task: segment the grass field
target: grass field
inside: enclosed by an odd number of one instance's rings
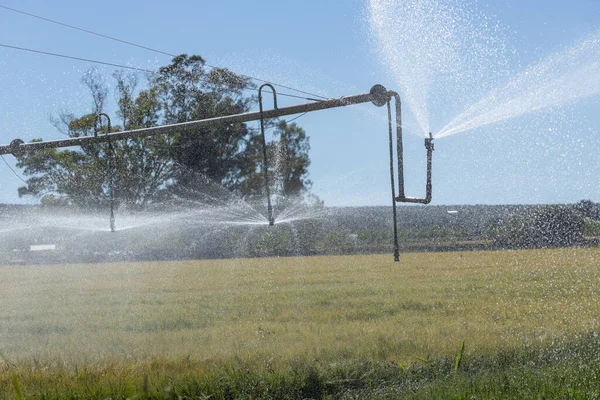
[[[403,254],[401,263],[393,263],[391,255],[322,257],[80,265],[0,266],[0,353],[0,398],[106,398],[147,397],[228,398],[358,398],[483,397],[534,397],[542,393],[559,399],[564,388],[569,397],[599,397],[600,355],[600,300],[600,249],[559,249],[551,250]],[[466,347],[458,365],[455,358],[463,341]],[[559,380],[554,387],[540,383]]]

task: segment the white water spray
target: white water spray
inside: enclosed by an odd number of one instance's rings
[[[530,67],[510,80],[505,86],[495,90],[452,120],[434,137],[439,138],[444,137],[501,121],[546,108],[565,105],[600,93],[600,31],[598,31],[565,50],[551,55]]]
[[[393,75],[404,102],[415,116],[423,136],[427,137],[430,131],[429,108],[439,102],[447,106],[457,106],[457,100],[469,104],[478,99],[477,92],[494,84],[496,76],[500,75],[506,63],[504,59],[504,36],[499,25],[473,7],[468,7],[459,0],[370,0],[368,4],[368,20],[378,55]]]

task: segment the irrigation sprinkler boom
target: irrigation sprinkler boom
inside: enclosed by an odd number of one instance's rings
[[[94,143],[110,143],[114,141],[180,132],[192,131],[198,128],[209,125],[243,123],[257,120],[261,120],[261,131],[263,150],[263,166],[266,192],[267,196],[269,225],[273,225],[275,221],[270,201],[270,194],[267,170],[268,166],[264,128],[264,120],[273,118],[370,102],[379,108],[387,104],[388,116],[390,157],[390,176],[391,182],[394,225],[394,255],[395,261],[399,261],[399,251],[396,218],[396,202],[416,203],[427,204],[432,200],[431,167],[432,153],[434,148],[432,135],[425,139],[425,145],[427,152],[427,170],[426,193],[425,198],[407,197],[404,192],[404,178],[402,132],[401,103],[399,95],[395,92],[389,91],[381,85],[374,85],[368,93],[344,97],[322,100],[315,100],[307,103],[284,107],[277,107],[277,95],[273,86],[266,84],[259,88],[259,101],[260,111],[237,114],[175,124],[118,132],[99,135],[26,143],[20,139],[15,139],[8,145],[0,145],[0,155],[7,154],[19,155],[28,152],[51,148],[57,148],[86,145]],[[274,105],[272,109],[263,110],[262,91],[263,87],[268,87],[273,93]],[[395,126],[396,134],[396,147],[398,174],[398,195],[395,191],[393,131]],[[395,100],[395,118],[392,117],[391,99]],[[111,219],[111,230],[114,230],[114,215]]]
[[[377,85],[372,88],[370,93],[325,100],[302,104],[266,110],[262,112],[251,112],[218,117],[168,125],[124,131],[98,136],[85,136],[73,138],[26,143],[19,139],[13,140],[10,145],[0,145],[0,154],[11,154],[48,148],[58,148],[76,146],[93,143],[102,143],[117,140],[135,138],[193,130],[205,126],[220,124],[233,124],[260,120],[261,118],[268,119],[290,115],[369,102],[377,105],[380,98],[387,99],[387,92],[383,86]],[[384,92],[380,91],[379,87],[383,88]]]

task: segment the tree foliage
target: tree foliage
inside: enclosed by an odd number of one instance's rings
[[[582,200],[576,204],[575,207],[582,215],[593,220],[600,220],[600,204],[592,202],[591,200]]]
[[[250,80],[238,76],[225,69],[211,69],[207,71],[204,60],[199,56],[190,56],[182,55],[174,58],[170,65],[162,68],[152,82],[152,86],[157,90],[163,114],[163,124],[172,124],[246,112],[254,99],[245,95],[245,90],[252,87]],[[191,132],[179,132],[174,134],[171,152],[174,161],[185,168],[177,169],[176,183],[187,186],[196,184],[195,178],[198,173],[231,189],[238,188],[245,175],[247,163],[245,161],[244,151],[248,144],[256,140],[256,133],[249,130],[245,123],[225,125],[219,124],[201,127]]]
[[[274,140],[269,141],[267,149],[269,164],[269,173],[268,178],[272,192],[284,198],[295,200],[305,195],[313,183],[308,178],[308,168],[310,164],[309,154],[310,146],[309,139],[303,129],[294,123],[289,124],[285,121],[277,121],[268,125],[273,129],[272,136]],[[264,195],[264,175],[261,167],[263,156],[260,141],[256,140],[247,147],[247,160],[249,172],[241,186],[242,192],[247,195],[258,196]]]
[[[109,153],[109,144],[87,144],[78,149],[46,149],[41,151],[27,152],[17,158],[17,166],[23,168],[24,174],[30,176],[27,181],[27,186],[19,188],[19,195],[40,197],[42,204],[72,205],[88,208],[103,208],[108,204],[111,190],[119,202],[133,207],[145,205],[160,195],[172,173],[172,166],[161,146],[168,144],[164,137],[152,137],[111,142],[112,152]],[[65,134],[70,137],[90,136],[108,133],[108,125],[101,126],[97,113],[103,111],[101,107],[107,100],[101,96],[106,96],[107,90],[101,89],[99,81],[93,81],[88,73],[84,81],[92,93],[94,101],[94,111],[79,118],[66,114],[61,115],[61,119],[66,125]],[[141,92],[127,110],[127,114],[121,115],[128,129],[151,126],[155,122],[158,109],[158,98],[151,90]],[[120,130],[120,126],[111,126],[111,133]],[[119,114],[126,108],[119,102]],[[111,174],[115,185],[109,186]]]
[[[197,129],[113,142],[111,170],[108,161],[108,144],[90,144],[78,149],[57,150],[53,149],[26,153],[18,157],[18,165],[28,177],[26,186],[19,189],[19,196],[33,196],[41,198],[42,203],[74,205],[85,207],[105,207],[111,191],[110,175],[113,179],[112,192],[119,203],[134,207],[143,207],[150,203],[163,199],[180,188],[209,189],[217,184],[248,197],[263,195],[264,184],[262,177],[262,149],[257,132],[243,123],[206,125]],[[254,87],[248,78],[241,77],[225,69],[207,68],[202,57],[183,55],[174,58],[171,63],[149,78],[147,87],[140,90],[138,76],[121,72],[113,74],[115,82],[115,102],[120,123],[113,123],[111,132],[178,123],[246,112],[255,100],[247,92]],[[295,124],[288,125],[283,121],[275,121],[275,135],[280,140],[269,142],[268,149],[273,168],[269,172],[276,193],[299,196],[311,186],[307,178],[310,161],[308,157],[309,143],[305,132]],[[98,122],[96,115],[105,111],[108,101],[108,90],[104,79],[96,73],[88,72],[81,81],[88,87],[92,100],[90,113],[79,117],[64,112],[51,122],[64,134],[70,137],[90,136],[109,133],[105,118]]]

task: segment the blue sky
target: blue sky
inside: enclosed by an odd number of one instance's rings
[[[382,83],[389,89],[399,89],[393,73],[381,60],[366,19],[367,0],[245,1],[185,1],[105,2],[0,0],[0,4],[172,53],[200,54],[211,64],[331,97],[367,92],[373,84]],[[535,113],[439,140],[434,155],[434,204],[564,203],[588,199],[600,202],[600,116],[598,95],[567,106]],[[365,105],[308,114],[297,121],[310,135],[312,148],[310,172],[314,191],[329,205],[386,205],[390,203],[385,110]],[[8,143],[13,139],[60,138],[48,120],[60,111],[89,112],[92,103],[80,79],[92,64],[0,48],[0,143]],[[552,1],[446,1],[465,8],[476,8],[501,26],[510,59],[509,77],[549,54],[569,46],[600,27],[600,0]],[[151,69],[170,63],[169,57],[128,46],[0,9],[0,43]],[[424,151],[422,139],[411,131],[410,113],[407,109],[406,140],[407,188],[410,196],[424,194]],[[0,202],[24,202],[16,194],[22,182],[0,161]],[[430,109],[431,119],[449,122],[443,104]],[[96,66],[98,70],[110,78],[113,68]],[[11,155],[4,158],[14,165]],[[435,87],[443,92],[444,84]]]

